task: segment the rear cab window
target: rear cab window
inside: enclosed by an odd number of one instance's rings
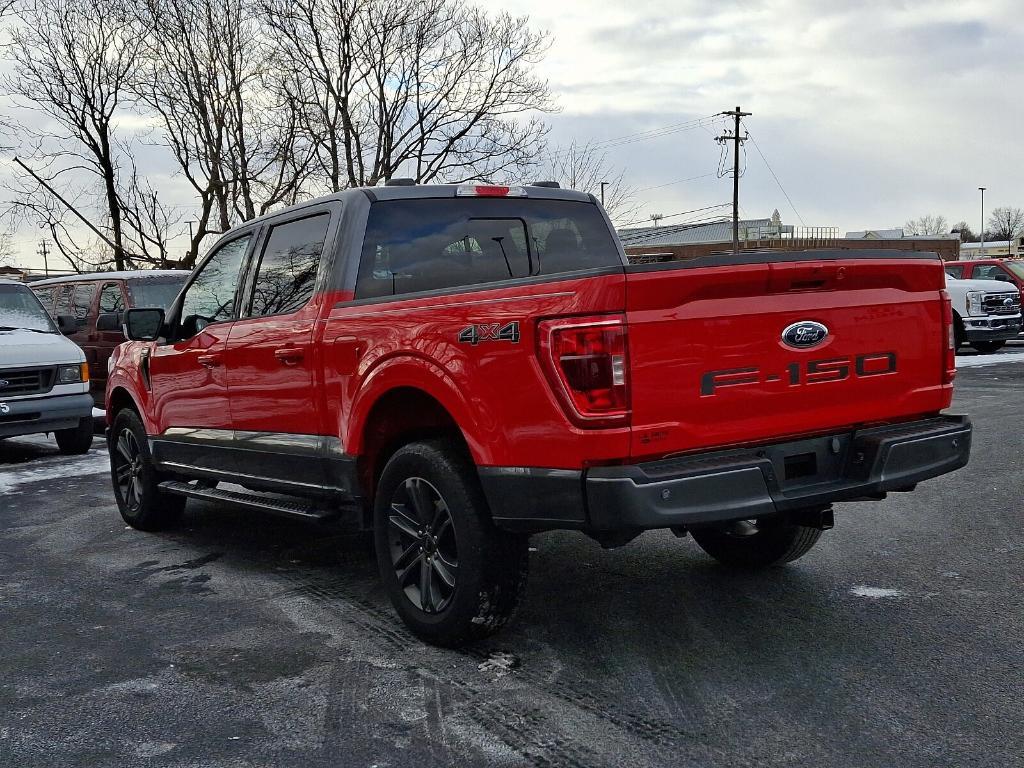
[[[616,242],[599,207],[589,202],[542,199],[505,198],[379,200],[371,205],[362,252],[355,299],[372,298],[492,283],[523,278],[622,266]]]

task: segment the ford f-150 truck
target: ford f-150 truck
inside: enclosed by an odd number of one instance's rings
[[[964,416],[947,415],[954,375],[953,314],[935,254],[887,251],[755,252],[652,265],[629,265],[607,217],[593,196],[548,185],[396,185],[343,191],[248,222],[223,236],[197,268],[170,309],[128,309],[128,342],[117,348],[107,386],[108,440],[115,497],[126,522],[145,531],[173,523],[189,497],[318,520],[331,519],[373,532],[380,574],[396,610],[413,631],[430,642],[451,646],[493,632],[510,619],[525,586],[529,534],[554,529],[579,529],[610,548],[653,528],[691,535],[708,554],[731,566],[756,569],[803,556],[833,522],[832,503],[880,498],[963,466],[968,462],[972,426]]]

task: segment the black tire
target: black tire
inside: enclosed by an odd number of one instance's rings
[[[525,589],[528,561],[528,537],[500,531],[493,524],[475,469],[457,445],[441,439],[407,444],[391,457],[380,476],[374,506],[374,529],[376,553],[382,582],[397,612],[412,632],[427,642],[446,647],[455,647],[496,633],[512,619]]]
[[[91,417],[81,419],[77,427],[55,431],[54,436],[61,454],[68,455],[79,455],[87,453],[92,446],[93,438],[93,422]]]
[[[183,497],[161,493],[158,489],[159,484],[164,478],[154,469],[148,446],[147,434],[139,416],[128,407],[116,413],[108,441],[108,449],[111,460],[111,476],[114,493],[120,513],[125,522],[137,529],[145,531],[157,531],[178,522],[187,500]]]
[[[761,569],[791,562],[805,555],[817,542],[821,534],[821,529],[794,524],[782,519],[767,518],[753,521],[735,521],[722,527],[693,529],[690,532],[697,544],[708,554],[724,565],[741,569]]]
[[[1006,343],[1006,341],[989,341],[985,342],[975,342],[970,345],[981,354],[990,354],[995,352],[1002,348]]]

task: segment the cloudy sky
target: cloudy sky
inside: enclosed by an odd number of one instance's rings
[[[539,71],[548,78],[563,110],[550,118],[553,140],[562,145],[606,140],[694,120],[739,105],[754,114],[745,123],[792,199],[791,207],[752,144],[748,144],[740,199],[745,216],[768,216],[777,207],[787,223],[855,229],[900,226],[907,218],[933,213],[979,225],[979,186],[987,186],[986,207],[1024,204],[1024,191],[1016,182],[1024,163],[1021,122],[1023,83],[1018,59],[1024,24],[1020,0],[975,0],[903,2],[664,0],[504,0],[503,9],[530,16],[534,26],[550,31],[553,45]],[[674,213],[729,201],[732,181],[715,177],[720,153],[712,138],[718,126],[711,125],[611,147],[607,158],[639,192],[640,216]],[[38,231],[23,228],[15,234],[23,262],[33,264]]]

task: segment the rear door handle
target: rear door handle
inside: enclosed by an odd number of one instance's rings
[[[300,362],[303,358],[303,351],[298,348],[285,348],[281,349],[275,350],[274,355],[280,362],[286,365],[294,365]]]
[[[197,357],[197,360],[200,365],[209,368],[214,368],[220,366],[221,362],[220,356],[215,354],[202,354]]]

